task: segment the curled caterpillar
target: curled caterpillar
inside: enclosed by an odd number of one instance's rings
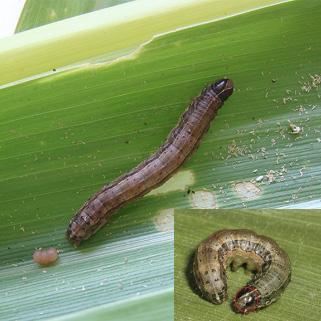
[[[53,264],[58,258],[58,251],[56,248],[50,247],[51,248],[43,249],[39,249],[34,252],[33,257],[34,262],[38,263],[39,265],[46,266]]]
[[[227,298],[227,284],[226,271],[229,266],[235,271],[240,266],[245,265],[246,269],[254,272],[254,278],[237,292],[232,301],[232,308],[237,313],[245,314],[265,307],[276,301],[284,290],[290,281],[291,275],[291,267],[288,255],[278,246],[276,242],[269,238],[264,236],[258,235],[253,231],[239,229],[241,230],[222,230],[215,233],[199,245],[194,260],[193,270],[196,282],[204,298],[215,304],[222,304]]]
[[[193,100],[193,101],[183,115],[179,123],[171,132],[164,144],[160,147],[158,151],[151,156],[132,170],[104,187],[97,193],[90,198],[76,214],[72,219],[67,230],[67,238],[76,245],[79,245],[81,241],[87,239],[106,223],[109,217],[121,207],[129,202],[142,196],[163,183],[170,178],[198,146],[203,135],[208,131],[211,121],[215,116],[218,110],[223,104],[226,99],[233,93],[233,84],[231,80],[226,79],[222,79],[206,87],[203,91],[200,96]]]

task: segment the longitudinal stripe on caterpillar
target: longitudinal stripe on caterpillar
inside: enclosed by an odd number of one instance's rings
[[[290,281],[291,275],[291,265],[288,255],[279,247],[275,241],[267,237],[259,235],[252,231],[248,230],[222,230],[215,233],[199,245],[194,260],[193,270],[196,282],[204,298],[215,304],[222,304],[227,298],[227,285],[226,270],[231,265],[232,270],[236,270],[240,266],[246,264],[246,268],[255,273],[253,279],[236,293],[232,302],[232,306],[235,312],[245,314],[267,306],[276,301],[284,290]]]
[[[202,137],[209,129],[210,123],[223,103],[233,92],[233,84],[231,80],[226,79],[222,79],[205,88],[199,97],[195,98],[183,115],[179,123],[171,132],[164,144],[160,147],[158,151],[131,171],[120,177],[113,182],[103,187],[100,191],[90,198],[76,214],[71,221],[67,230],[67,238],[77,245],[82,241],[88,238],[106,223],[109,217],[121,207],[133,200],[146,194],[146,193],[162,184],[171,177],[184,162],[196,149],[199,144]]]

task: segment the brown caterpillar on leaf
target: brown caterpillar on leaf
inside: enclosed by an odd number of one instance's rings
[[[233,84],[231,80],[227,79],[221,79],[210,85],[204,89],[200,96],[194,99],[188,108],[182,116],[177,126],[173,129],[165,142],[159,149],[159,150],[132,170],[121,176],[113,182],[105,186],[98,192],[91,197],[80,209],[72,219],[67,230],[67,238],[76,245],[87,239],[105,224],[110,216],[114,213],[121,207],[143,195],[162,184],[171,177],[197,148],[202,138],[209,128],[211,122],[224,102],[233,92]]]

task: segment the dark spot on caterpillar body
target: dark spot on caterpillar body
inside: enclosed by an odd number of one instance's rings
[[[224,102],[233,92],[233,84],[231,80],[227,79],[221,79],[205,88],[199,97],[195,98],[182,116],[177,126],[173,129],[165,142],[156,153],[140,164],[135,168],[117,179],[113,182],[105,186],[88,200],[72,219],[67,230],[67,238],[76,245],[79,245],[81,241],[86,240],[105,224],[110,216],[114,213],[121,207],[143,195],[162,184],[171,177],[197,148],[202,138],[209,128],[211,122]]]
[[[44,249],[40,249],[36,250],[33,254],[33,258],[34,262],[38,263],[38,264],[43,266],[47,266],[51,265],[57,261],[58,257],[58,251],[56,248],[50,247],[51,248]]]
[[[290,281],[291,275],[291,266],[289,258],[285,252],[278,246],[276,242],[269,238],[264,236],[258,235],[254,232],[249,230],[222,230],[215,233],[199,245],[195,255],[193,272],[195,277],[196,282],[204,298],[209,301],[215,304],[222,304],[227,298],[227,285],[226,270],[230,264],[234,272],[239,266],[244,266],[255,274],[251,281],[237,292],[232,301],[232,308],[237,313],[246,314],[265,307],[276,301],[284,290]]]

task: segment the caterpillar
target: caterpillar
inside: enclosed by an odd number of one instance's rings
[[[277,244],[274,240],[265,236],[259,235],[250,230],[239,229],[241,230],[221,230],[215,233],[199,245],[194,258],[193,271],[197,285],[205,299],[215,304],[222,304],[227,298],[227,284],[226,271],[229,266],[235,271],[240,266],[245,265],[246,269],[254,272],[254,277],[236,293],[232,301],[232,308],[237,313],[246,314],[265,307],[276,301],[287,286],[291,278],[291,264],[288,256]]]
[[[233,93],[233,84],[231,80],[227,79],[221,79],[210,85],[203,90],[200,96],[194,99],[182,116],[176,127],[172,130],[164,144],[159,149],[159,150],[132,170],[121,176],[113,182],[105,186],[98,192],[91,197],[80,209],[71,220],[67,230],[67,237],[74,245],[78,246],[82,241],[87,239],[105,224],[110,216],[120,208],[129,202],[142,196],[162,184],[173,175],[198,146],[203,135],[208,131],[211,121],[215,116],[218,110],[223,104],[226,99]]]
[[[40,265],[45,266],[52,265],[58,258],[58,251],[56,248],[50,247],[51,248],[44,249],[40,249],[36,250],[33,254],[33,260]]]

